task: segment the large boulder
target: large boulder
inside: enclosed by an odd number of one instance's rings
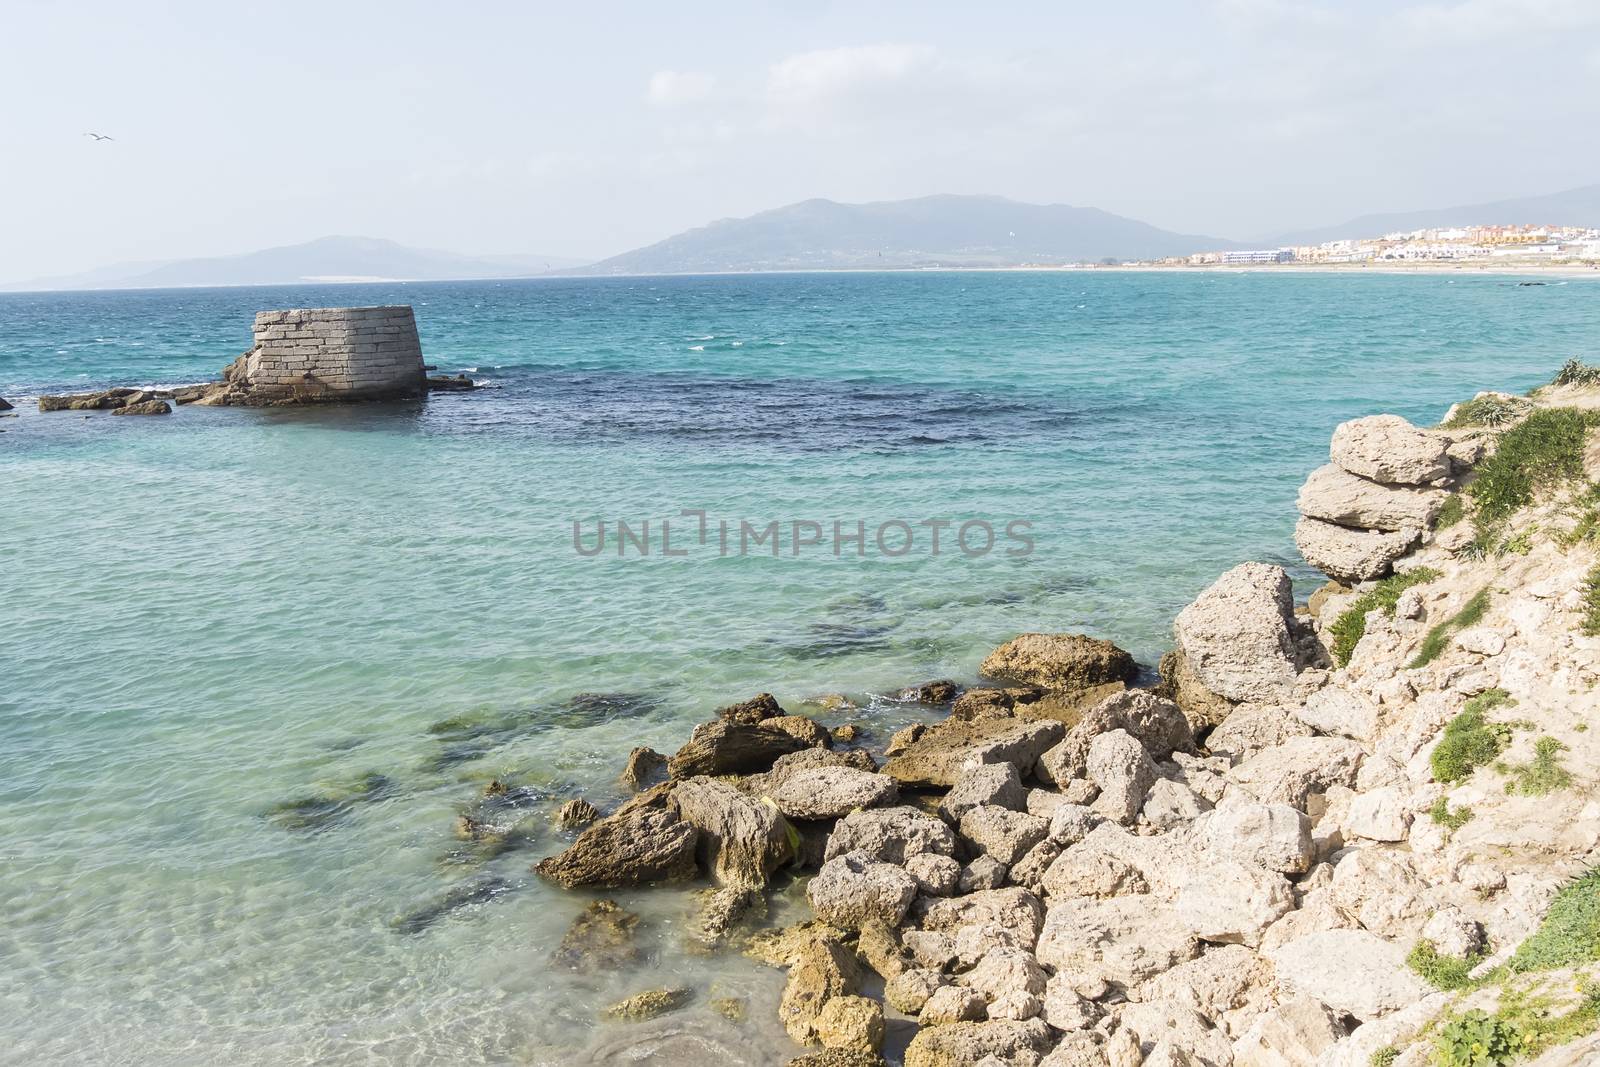
[[[904,1067],[973,1067],[990,1056],[1004,1063],[1036,1062],[1053,1044],[1052,1030],[1041,1020],[1036,1018],[1022,1021],[963,1022],[922,1028],[912,1040],[904,1053]]]
[[[1089,750],[1095,739],[1103,734],[1121,730],[1140,742],[1153,760],[1164,760],[1174,752],[1192,750],[1193,736],[1189,723],[1182,710],[1171,701],[1144,690],[1130,690],[1112,696],[1096,705],[1056,744],[1043,753],[1034,771],[1039,777],[1062,785],[1087,773]]]
[[[1116,730],[1096,736],[1090,745],[1087,760],[1087,777],[1101,790],[1092,810],[1108,819],[1125,824],[1132,822],[1141,810],[1147,792],[1157,777],[1155,767],[1141,743],[1124,730]]]
[[[1030,850],[1048,836],[1050,823],[1044,818],[994,805],[979,805],[968,810],[960,821],[960,834],[977,848],[1008,867],[1018,861]]]
[[[956,844],[955,833],[941,819],[909,806],[852,811],[836,824],[828,839],[824,860],[830,860],[850,852],[863,851],[878,861],[902,865],[912,856],[929,853],[947,856],[953,855]]]
[[[1357,529],[1302,516],[1295,526],[1294,540],[1306,561],[1330,577],[1343,582],[1352,583],[1385,577],[1391,572],[1393,563],[1407,553],[1420,539],[1420,528],[1392,532]]]
[[[1180,612],[1174,624],[1174,637],[1190,671],[1210,691],[1230,701],[1273,702],[1293,696],[1298,663],[1294,633],[1292,585],[1282,566],[1247,562],[1229,570]]]
[[[1445,490],[1402,487],[1383,485],[1352,474],[1333,464],[1328,464],[1314,470],[1298,492],[1297,509],[1303,515],[1344,526],[1383,531],[1415,530],[1430,527],[1449,495]]]
[[[898,799],[898,785],[892,777],[845,766],[827,766],[805,769],[787,776],[772,794],[772,800],[783,814],[792,818],[816,820],[841,817],[856,809],[892,804]]]
[[[1347,1035],[1345,1027],[1323,1004],[1311,997],[1295,997],[1287,1000],[1256,1018],[1234,1045],[1233,1056],[1234,1067],[1299,1067],[1315,1063],[1322,1054]]]
[[[1047,689],[1083,689],[1132,678],[1137,668],[1132,655],[1111,642],[1079,634],[1025,633],[1000,646],[983,661],[979,671],[988,677],[1019,682]]]
[[[698,776],[680,782],[669,797],[669,808],[681,819],[699,830],[698,857],[717,884],[739,888],[763,889],[775,868],[795,858],[790,826],[776,807],[753,799],[726,782]]]
[[[1425,997],[1431,989],[1406,966],[1406,949],[1365,930],[1324,930],[1301,936],[1270,953],[1280,984],[1293,992],[1311,997],[1339,1012],[1367,1020],[1395,1011]]]
[[[1213,811],[1205,820],[1203,838],[1209,851],[1217,857],[1255,865],[1266,870],[1289,874],[1304,873],[1311,867],[1314,855],[1311,821],[1304,813],[1285,804],[1272,804],[1240,800],[1227,803]]]
[[[854,851],[827,861],[807,886],[807,897],[817,917],[823,921],[845,929],[857,929],[868,922],[877,921],[892,927],[900,923],[916,895],[918,887],[916,880],[901,867],[877,861],[867,852]]]
[[[1196,956],[1199,943],[1171,909],[1152,901],[1148,894],[1103,899],[1077,898],[1051,903],[1035,948],[1038,962],[1056,973],[1071,972],[1084,984],[1102,982],[1128,989]]]
[[[834,937],[820,935],[803,939],[788,958],[789,974],[779,1005],[779,1019],[796,1042],[806,1044],[819,1039],[817,1024],[826,1003],[833,998],[855,994],[862,977],[855,953]]]
[[[990,763],[1010,763],[1023,773],[1029,772],[1041,754],[1065,737],[1066,729],[1062,723],[1048,719],[1026,721],[1008,717],[969,720],[947,719],[927,728],[913,741],[888,761],[882,770],[905,785],[950,787],[956,784],[969,766]]]
[[[877,1000],[854,995],[833,997],[826,1002],[813,1025],[818,1038],[825,1048],[843,1050],[856,1053],[876,1054],[883,1044],[885,1026],[882,1008]]]
[[[1330,460],[1345,471],[1385,484],[1424,485],[1451,474],[1448,449],[1452,442],[1447,436],[1422,431],[1398,415],[1386,414],[1354,419],[1341,424],[1333,431],[1330,447]]]
[[[612,816],[588,828],[564,852],[540,861],[533,867],[537,874],[564,887],[614,888],[691,879],[697,872],[696,849],[699,833],[693,826],[667,811],[647,809]]]
[[[1178,896],[1175,907],[1179,920],[1202,941],[1258,946],[1265,930],[1295,906],[1291,885],[1283,875],[1253,865],[1214,857],[1201,868],[1194,869]]]
[[[696,726],[690,738],[667,763],[669,772],[673,778],[685,778],[697,775],[745,774],[766,771],[778,757],[807,748],[807,742],[786,731],[758,724],[754,725],[721,719]]]
[[[1228,772],[1229,779],[1251,795],[1268,804],[1285,804],[1304,811],[1308,796],[1315,793],[1324,793],[1333,786],[1353,787],[1365,751],[1357,742],[1340,738],[1316,737],[1292,737],[1281,744],[1262,750]]]
[[[1158,671],[1161,681],[1158,692],[1176,703],[1183,711],[1195,731],[1224,722],[1232,717],[1235,704],[1208,689],[1189,665],[1186,654],[1175,648],[1163,655],[1158,664]]]
[[[989,805],[1014,810],[1022,810],[1027,804],[1027,792],[1022,785],[1017,768],[1009,763],[981,764],[966,771],[939,804],[940,813],[949,820],[957,822],[970,810],[978,806]]]

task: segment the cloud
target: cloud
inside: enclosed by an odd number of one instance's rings
[[[646,93],[647,102],[658,107],[673,107],[702,102],[711,98],[715,91],[716,81],[712,75],[702,72],[662,70],[657,72],[650,78]]]
[[[1568,31],[1600,26],[1600,5],[1591,0],[1459,0],[1453,3],[1429,3],[1399,12],[1398,20],[1403,27],[1417,34],[1481,40],[1502,36],[1554,31]]]
[[[769,71],[768,92],[775,100],[796,103],[825,101],[884,86],[899,84],[932,68],[936,64],[937,52],[932,46],[915,44],[879,44],[826,49],[797,54],[774,64]]]

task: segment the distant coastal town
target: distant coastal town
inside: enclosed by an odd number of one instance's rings
[[[1531,266],[1600,266],[1600,228],[1535,225],[1486,225],[1478,226],[1422,229],[1367,238],[1338,240],[1318,244],[1242,250],[1211,251],[1147,262],[1151,266],[1232,266],[1294,264],[1306,265],[1425,264],[1467,264],[1500,267]]]

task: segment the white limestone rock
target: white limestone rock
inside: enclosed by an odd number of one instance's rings
[[[1334,1017],[1325,1006],[1314,998],[1302,996],[1289,999],[1260,1015],[1233,1045],[1234,1067],[1309,1067],[1317,1062],[1318,1058],[1347,1035],[1342,1021]]]
[[[1263,802],[1285,804],[1303,811],[1310,794],[1325,792],[1334,785],[1353,786],[1365,751],[1360,744],[1346,739],[1317,737],[1297,737],[1258,753],[1228,772],[1230,780]]]
[[[1388,486],[1351,474],[1333,463],[1314,470],[1299,490],[1296,506],[1302,515],[1343,526],[1372,530],[1392,531],[1425,529],[1431,525],[1449,494],[1444,490]]]
[[[955,852],[955,834],[941,819],[908,806],[852,811],[837,823],[828,839],[824,859],[829,860],[852,851],[866,851],[876,860],[901,865],[911,856],[923,853],[951,855]]]
[[[1310,695],[1302,706],[1296,709],[1295,715],[1305,725],[1320,734],[1343,737],[1369,743],[1377,737],[1380,720],[1380,710],[1370,701],[1361,695],[1341,686],[1331,685]]]
[[[869,920],[877,919],[892,927],[901,922],[917,893],[917,881],[901,867],[875,861],[869,852],[854,851],[827,861],[807,886],[807,897],[818,919],[842,928],[856,929]]]
[[[994,806],[1012,810],[1024,810],[1027,806],[1027,792],[1023,787],[1016,767],[1009,763],[979,764],[965,770],[947,795],[940,802],[939,811],[947,820],[958,823],[969,810],[979,806]]]
[[[1306,561],[1330,577],[1343,582],[1352,583],[1385,577],[1391,572],[1393,563],[1407,553],[1420,539],[1421,528],[1389,532],[1356,529],[1302,516],[1295,525],[1294,540]]]
[[[1101,790],[1092,807],[1095,812],[1108,819],[1124,824],[1131,823],[1141,810],[1147,791],[1157,778],[1155,766],[1139,741],[1122,729],[1097,736],[1090,745],[1087,764],[1087,775]]]
[[[1314,858],[1311,820],[1302,812],[1288,805],[1240,800],[1227,802],[1210,814],[1203,826],[1203,840],[1212,855],[1287,874],[1298,874],[1309,870]]]
[[[1202,941],[1259,945],[1264,931],[1294,907],[1294,896],[1288,881],[1281,874],[1250,864],[1218,859],[1194,869],[1178,895],[1175,906],[1178,919]]]
[[[1447,436],[1419,429],[1400,416],[1384,414],[1350,420],[1335,427],[1330,444],[1330,457],[1334,464],[1351,473],[1387,485],[1426,485],[1451,473],[1448,450],[1453,441]]]
[[[1403,1008],[1427,996],[1430,990],[1405,964],[1407,950],[1366,930],[1327,930],[1307,934],[1280,947],[1271,954],[1279,982],[1295,993],[1312,997],[1336,1011],[1367,1021]]]
[[[1189,668],[1208,690],[1230,701],[1275,702],[1292,697],[1298,662],[1293,630],[1293,602],[1290,581],[1282,567],[1260,563],[1244,563],[1225,573],[1178,614],[1173,631],[1178,649],[1184,654]]]
[[[1051,903],[1035,951],[1039,962],[1056,973],[1071,972],[1076,983],[1107,982],[1127,989],[1196,956],[1199,943],[1171,909],[1151,901],[1147,895],[1104,899],[1078,898]]]
[[[854,809],[875,807],[894,803],[898,798],[898,784],[888,776],[841,765],[817,767],[799,771],[785,778],[772,794],[772,799],[782,813],[791,818],[817,820],[842,817]]]
[[[961,836],[1002,864],[1009,865],[1018,861],[1033,847],[1048,836],[1050,823],[1041,817],[993,805],[979,805],[968,810],[961,819],[960,828]]]

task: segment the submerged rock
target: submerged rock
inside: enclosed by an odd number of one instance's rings
[[[981,664],[979,672],[988,677],[1015,681],[1048,689],[1083,689],[1132,678],[1137,668],[1132,655],[1111,642],[1081,634],[1025,633],[995,649]]]
[[[512,887],[506,880],[496,877],[488,877],[455,886],[436,898],[394,919],[390,926],[398,932],[408,934],[420,933],[441,919],[460,908],[488,902],[510,891]]]
[[[637,931],[639,916],[623,908],[614,901],[602,899],[593,901],[573,920],[555,952],[552,961],[559,966],[578,971],[611,970],[634,966],[642,960],[644,954],[637,944]]]
[[[392,793],[392,783],[386,775],[372,772],[334,786],[325,791],[285,801],[273,806],[266,814],[268,820],[284,828],[294,830],[322,830],[342,821],[360,804],[380,799]]]
[[[584,831],[570,847],[558,855],[543,859],[532,868],[537,874],[568,889],[579,887],[609,888],[686,880],[696,873],[695,851],[699,836],[696,829],[667,811],[648,809],[613,815]]]
[[[625,1022],[645,1021],[679,1009],[691,1002],[693,998],[693,991],[683,987],[668,987],[641,992],[613,1004],[604,1010],[603,1015],[608,1019]]]

